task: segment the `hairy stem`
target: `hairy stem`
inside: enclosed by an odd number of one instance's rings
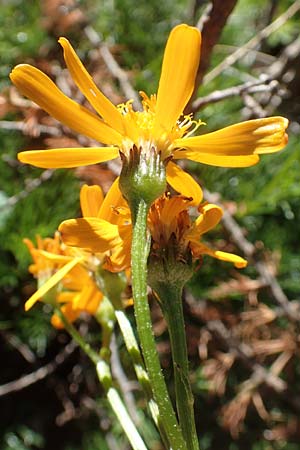
[[[147,242],[147,221],[148,205],[144,200],[140,200],[137,208],[134,212],[134,223],[132,249],[132,284],[136,322],[144,359],[154,397],[158,407],[160,420],[165,430],[172,449],[180,450],[187,449],[186,444],[184,440],[173,409],[162,372],[154,338],[147,294],[147,260],[149,252],[149,246]]]

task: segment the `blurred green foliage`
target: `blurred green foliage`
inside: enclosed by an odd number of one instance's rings
[[[26,271],[30,260],[27,249],[22,242],[23,237],[34,239],[36,235],[52,236],[61,220],[77,215],[80,182],[71,171],[55,171],[49,179],[15,203],[7,204],[10,198],[19,194],[29,182],[40,177],[42,171],[16,163],[17,150],[28,147],[28,140],[18,132],[0,130],[1,153],[0,164],[0,286],[2,301],[0,312],[1,330],[11,331],[40,358],[45,357],[54,340],[54,332],[49,324],[49,315],[47,311],[42,314],[40,306],[26,314],[23,312],[24,286],[34,286],[34,281]],[[237,219],[247,232],[250,242],[262,241],[266,249],[279,255],[279,281],[290,299],[299,298],[300,261],[298,232],[300,217],[300,149],[299,135],[291,133],[288,147],[279,154],[262,157],[259,165],[245,169],[225,169],[189,164],[189,169],[209,190],[220,193],[223,199],[237,204]],[[86,13],[87,20],[108,43],[116,46],[119,63],[131,72],[134,87],[150,94],[156,90],[164,44],[171,27],[180,22],[190,21],[194,3],[181,0],[141,0],[137,2],[133,0],[82,0],[75,4]],[[3,0],[0,5],[0,90],[9,87],[8,73],[15,64],[37,58],[41,49],[55,48],[53,37],[43,26],[41,3],[22,0]],[[240,0],[223,32],[212,59],[213,67],[234,49],[245,43],[262,28],[274,2],[267,0]],[[4,450],[32,450],[42,448],[52,450],[47,441],[58,407],[49,406],[47,420],[39,419],[39,398],[33,398],[31,413],[36,415],[33,422],[38,426],[29,425],[26,415],[3,420],[0,432],[0,447]],[[297,450],[299,445],[292,442],[280,441],[274,445],[261,439],[262,423],[246,425],[244,438],[235,444],[229,435],[219,428],[216,416],[204,417],[200,430],[202,437],[202,449]],[[74,428],[55,444],[56,450],[73,450],[81,448],[86,450],[109,449],[104,433],[100,432],[98,421],[82,418],[81,435],[74,444]],[[242,120],[241,110],[244,104],[239,97],[207,106],[198,115],[206,123],[205,130],[213,130]],[[228,279],[231,269],[227,264],[207,258],[200,271],[196,273],[190,285],[195,296],[202,298],[216,283]],[[246,80],[252,64],[251,55],[204,87],[200,87],[199,94],[204,95],[214,90],[234,85]],[[264,44],[267,53],[276,58],[281,49],[296,37],[299,24],[299,13],[268,38]],[[200,417],[202,401],[209,410],[210,400],[207,396],[207,383],[198,369],[193,373],[195,391],[199,396],[196,401]],[[88,51],[89,44],[83,33],[72,29],[67,32],[73,36],[72,42],[79,50]],[[222,305],[232,311],[242,310],[244,299],[233,295]],[[211,242],[227,239],[221,227],[210,235]],[[22,365],[22,371],[9,371],[9,378],[2,379],[2,384],[30,370]],[[293,2],[288,0],[279,0],[277,13],[284,12]],[[229,380],[229,388],[233,392],[238,379],[233,372]],[[243,274],[253,276],[253,268],[249,267]],[[124,443],[116,432],[120,450]],[[149,426],[150,441],[156,438]],[[19,119],[11,112],[6,119]],[[48,428],[40,423],[50,421]],[[14,350],[5,346],[6,352]],[[200,17],[201,7],[195,19]],[[252,436],[251,425],[255,430]],[[295,370],[299,376],[299,367]],[[61,53],[57,58],[61,61]]]

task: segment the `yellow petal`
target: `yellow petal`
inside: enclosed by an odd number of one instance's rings
[[[162,128],[163,131],[170,131],[175,125],[177,120],[182,113],[193,92],[195,80],[200,59],[201,35],[198,29],[184,24],[175,27],[171,32],[166,45],[157,95],[155,126],[155,132],[160,133]]]
[[[122,116],[118,110],[104,94],[98,89],[89,73],[88,73],[80,60],[69,42],[66,38],[61,37],[58,42],[60,43],[64,51],[64,59],[72,77],[72,78],[78,87],[94,108],[104,119],[109,125],[123,135],[124,130]]]
[[[213,165],[218,165],[228,167],[240,167],[255,164],[258,160],[257,154],[277,152],[283,148],[287,143],[288,138],[285,132],[288,125],[288,120],[282,117],[272,117],[247,121],[232,125],[214,132],[198,136],[186,138],[178,139],[174,141],[174,147],[179,147],[183,149],[178,151],[174,154],[175,159],[181,158],[185,158]]]
[[[77,292],[67,291],[63,291],[58,293],[56,299],[58,303],[66,303],[71,302],[73,301],[75,296],[79,294]]]
[[[197,248],[195,248],[196,253],[201,254],[206,254],[220,260],[233,263],[234,264],[236,268],[245,268],[248,264],[246,260],[239,256],[234,254],[221,251],[214,250],[201,243],[202,244],[197,244]]]
[[[60,269],[44,284],[29,298],[25,304],[25,311],[27,311],[40,299],[51,289],[62,280],[73,267],[79,263],[82,259],[83,258],[74,258],[74,259],[65,265]]]
[[[85,286],[84,286],[79,296],[76,297],[76,301],[73,302],[73,308],[81,311],[85,311],[91,314],[93,314],[98,310],[99,304],[103,297],[103,295],[96,286],[94,282],[90,282]]]
[[[119,145],[122,141],[121,135],[89,110],[70,99],[60,91],[50,78],[38,69],[32,66],[24,64],[16,66],[10,74],[11,79],[21,93],[37,104],[49,114],[62,123],[79,133],[85,135],[102,143],[110,145],[114,144]]]
[[[182,170],[179,166],[171,162],[169,162],[166,169],[167,179],[168,183],[179,193],[184,196],[188,197],[192,197],[193,199],[191,203],[193,205],[199,205],[202,200],[203,196],[202,190],[198,183],[187,173]]]
[[[105,197],[98,214],[98,217],[112,223],[117,224],[119,221],[118,215],[115,208],[122,208],[129,209],[128,205],[121,192],[119,186],[119,177],[117,177],[110,188]]]
[[[64,221],[60,224],[59,229],[63,241],[66,245],[78,247],[97,253],[98,252],[102,253],[112,248],[119,243],[120,238],[119,236],[118,227],[104,220],[90,217],[92,218],[86,218],[72,219]]]
[[[35,249],[37,255],[40,255],[44,257],[44,258],[52,263],[61,264],[65,264],[70,261],[74,259],[72,256],[63,255],[55,254],[48,252],[49,251],[39,250]]]
[[[204,205],[200,210],[201,214],[196,220],[194,225],[197,231],[197,233],[201,235],[209,231],[218,225],[222,217],[223,213],[222,209],[218,206],[213,204],[209,204]]]
[[[94,164],[110,160],[118,157],[119,153],[118,149],[115,147],[107,147],[91,148],[67,148],[44,150],[37,150],[25,151],[18,153],[18,158],[21,162],[30,164],[42,168],[49,168],[53,169],[58,168],[70,168],[93,164]]]
[[[97,217],[99,210],[104,198],[102,190],[100,186],[96,185],[91,186],[85,185],[81,187],[80,196],[80,203],[83,217]]]
[[[194,151],[188,151],[185,150],[174,153],[174,159],[187,159],[209,165],[221,167],[236,167],[234,168],[243,167],[249,167],[254,165],[258,163],[259,159],[258,155],[229,156],[219,155],[211,153],[202,153]]]

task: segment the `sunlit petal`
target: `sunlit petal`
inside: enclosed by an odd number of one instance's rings
[[[222,217],[223,213],[222,209],[219,206],[211,204],[206,204],[200,208],[200,215],[195,221],[193,227],[192,232],[191,232],[193,236],[198,236],[198,237],[214,228],[220,221]]]
[[[193,246],[193,250],[196,253],[202,254],[206,254],[210,256],[223,261],[230,262],[234,264],[236,268],[245,268],[248,264],[246,260],[243,258],[237,255],[221,251],[215,250],[212,249],[201,243],[196,243],[198,244],[193,243],[194,247]]]
[[[234,168],[243,167],[249,167],[255,165],[259,160],[259,156],[255,154],[254,155],[232,156],[219,155],[212,153],[202,153],[194,151],[188,151],[185,150],[174,153],[174,159],[187,159],[209,165],[221,167],[236,167]]]
[[[182,114],[185,107],[193,92],[195,80],[200,58],[201,35],[198,29],[184,24],[176,26],[171,32],[166,47],[163,60],[162,69],[157,95],[155,127],[156,133],[160,132],[161,130],[168,131],[174,127],[178,118]]]
[[[83,185],[80,191],[80,203],[83,217],[97,217],[100,208],[104,198],[102,190],[100,186],[96,185],[89,186],[87,185]]]
[[[105,197],[98,214],[98,217],[112,223],[118,223],[118,219],[117,214],[115,209],[119,207],[129,209],[128,205],[121,192],[119,186],[119,177],[117,177],[110,188]]]
[[[287,143],[288,138],[285,132],[288,125],[288,120],[282,117],[272,117],[260,119],[252,120],[235,124],[214,132],[198,136],[186,138],[178,139],[174,141],[174,147],[179,147],[183,150],[175,151],[174,159],[181,158],[185,158],[204,163],[214,165],[218,165],[226,167],[241,167],[254,164],[258,161],[258,157],[254,155],[276,152],[282,149]]]
[[[64,221],[60,224],[59,229],[63,241],[66,245],[83,248],[92,252],[104,252],[112,248],[119,243],[120,238],[119,236],[118,227],[104,220],[90,217],[92,218],[86,218],[72,219]]]
[[[199,185],[189,174],[184,171],[177,165],[171,162],[169,162],[166,169],[167,181],[171,185],[173,189],[182,195],[193,198],[191,204],[195,205],[199,205],[203,197],[202,189]]]
[[[93,80],[85,68],[67,39],[62,37],[58,40],[64,51],[64,58],[73,80],[89,102],[110,126],[122,134],[124,130],[122,117],[120,113],[117,109],[103,93],[98,89]]]
[[[27,311],[40,299],[64,278],[70,270],[82,260],[81,258],[75,258],[60,269],[44,284],[29,298],[25,304],[25,310]]]
[[[119,150],[115,147],[106,147],[92,148],[86,147],[88,148],[67,148],[44,150],[35,150],[25,151],[18,153],[18,158],[21,162],[30,164],[42,168],[70,168],[99,163],[113,159],[119,156]]]
[[[79,316],[81,312],[82,311],[73,308],[73,304],[71,303],[67,303],[61,307],[61,310],[64,315],[70,323],[74,322]],[[51,318],[51,325],[58,329],[63,329],[64,325],[60,318],[55,313]]]
[[[103,297],[103,295],[96,286],[94,282],[90,282],[83,287],[79,295],[73,303],[73,307],[79,310],[89,312],[90,314],[94,314],[97,311],[99,304]]]
[[[122,138],[118,132],[105,123],[101,119],[84,107],[73,101],[60,91],[50,78],[38,69],[29,65],[23,64],[15,67],[10,75],[12,81],[21,93],[36,103],[49,114],[59,121],[77,132],[108,145],[115,144],[121,144]]]
[[[44,259],[49,261],[52,263],[61,264],[65,264],[70,261],[74,259],[72,256],[62,255],[57,254],[42,250],[36,250],[36,254],[39,255],[43,256]]]

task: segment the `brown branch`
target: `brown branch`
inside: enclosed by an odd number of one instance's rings
[[[202,42],[201,59],[197,75],[194,92],[196,92],[203,79],[204,75],[209,67],[212,51],[219,39],[227,20],[234,8],[238,0],[213,0],[211,9],[208,13],[203,25],[202,36]]]

